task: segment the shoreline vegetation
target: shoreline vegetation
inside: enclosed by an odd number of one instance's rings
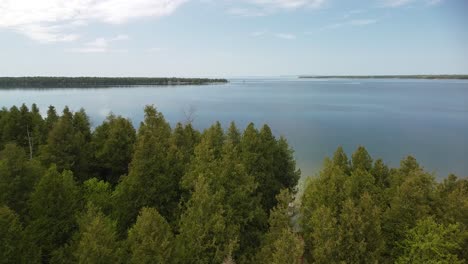
[[[202,85],[218,83],[228,83],[226,79],[194,78],[169,78],[125,77],[0,77],[0,89],[25,88],[91,88],[95,87],[136,86],[165,85],[169,86],[174,85]]]
[[[156,263],[199,264],[221,263],[226,264],[378,263],[421,264],[425,263],[462,264],[468,259],[468,179],[450,175],[439,182],[411,156],[402,159],[399,167],[389,167],[383,160],[373,158],[361,145],[350,155],[340,146],[331,157],[325,159],[319,174],[307,179],[298,194],[300,171],[296,167],[293,151],[285,138],[274,136],[268,124],[258,127],[252,123],[240,130],[233,121],[227,129],[218,122],[202,131],[195,129],[190,122],[171,126],[155,106],[145,106],[143,120],[137,129],[129,119],[111,114],[93,130],[84,108],[74,113],[66,106],[61,114],[51,105],[44,118],[36,104],[29,107],[23,105],[0,109],[0,263],[121,263],[125,264]]]
[[[304,80],[309,78],[314,79],[459,79],[457,80],[464,79],[462,80],[468,79],[468,75],[458,75],[452,74],[454,75],[319,75],[315,76],[311,75],[302,75],[297,77]]]

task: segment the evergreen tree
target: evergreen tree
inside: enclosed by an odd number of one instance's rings
[[[304,224],[308,226],[307,232],[303,232],[305,245],[305,257],[312,263],[322,264],[333,263],[340,263],[339,257],[340,255],[340,245],[341,247],[339,230],[337,227],[338,223],[336,218],[333,214],[332,210],[322,205],[315,209]]]
[[[66,170],[72,170],[76,178],[82,182],[88,178],[89,178],[89,161],[88,159],[90,155],[89,140],[89,122],[87,117],[83,110],[76,113],[74,117],[67,106],[65,107],[62,115],[48,135],[47,144],[42,150],[42,159],[46,165],[56,164],[59,171]]]
[[[292,211],[289,206],[292,201],[292,196],[288,189],[283,189],[277,196],[277,206],[271,211],[269,219],[269,230],[265,237],[257,256],[257,263],[300,263],[304,252],[304,247],[303,242],[299,236],[293,232],[293,228],[291,224],[291,219]]]
[[[221,263],[226,257],[230,256],[233,250],[236,246],[238,230],[227,224],[227,220],[225,216],[226,212],[222,203],[222,196],[220,193],[211,191],[208,183],[202,175],[197,180],[194,191],[190,199],[187,203],[185,212],[181,215],[179,233],[176,238],[176,253],[177,263]]]
[[[174,237],[171,228],[165,219],[153,208],[147,208],[142,208],[134,226],[128,232],[128,243],[130,254],[130,263],[143,263],[169,263],[173,262],[172,250],[174,246]]]
[[[79,189],[76,184],[70,171],[64,171],[61,175],[53,165],[35,186],[30,198],[29,207],[30,205],[30,222],[26,230],[31,236],[36,245],[42,249],[42,257],[43,261],[48,261],[52,251],[67,242],[76,228],[76,215],[81,206],[80,205]]]
[[[367,151],[363,146],[359,146],[356,151],[352,154],[352,170],[357,171],[355,170],[361,169],[359,170],[370,171],[372,168],[372,159]]]
[[[446,225],[437,224],[432,217],[430,217],[418,221],[415,227],[408,231],[405,239],[403,242],[404,254],[398,258],[396,263],[403,264],[409,263],[414,264],[458,264],[465,263],[465,261],[458,258],[457,253],[462,250],[461,245],[464,235],[457,224]]]
[[[400,180],[394,182],[401,182],[400,184],[393,186],[389,191],[388,195],[391,197],[389,201],[389,207],[385,210],[382,221],[382,228],[387,244],[387,253],[393,260],[402,253],[401,248],[397,246],[402,242],[407,231],[415,226],[417,220],[424,218],[434,213],[435,202],[436,198],[435,187],[435,182],[433,176],[419,169],[411,170],[407,170],[407,167],[403,167],[399,171],[395,173]],[[409,172],[403,179],[400,175],[405,172]],[[418,166],[412,166],[417,163],[412,162],[411,167],[415,168]]]
[[[178,203],[178,181],[171,173],[170,163],[168,157],[171,132],[170,126],[166,121],[161,113],[157,112],[153,106],[147,106],[145,109],[145,119],[140,127],[132,161],[130,165],[129,175],[123,178],[122,182],[118,185],[113,195],[116,208],[115,212],[120,225],[119,229],[120,233],[125,232],[132,224],[135,220],[141,208],[147,206],[153,207],[170,222],[174,220]]]
[[[205,130],[201,136],[199,144],[194,148],[194,156],[190,166],[180,182],[181,187],[187,190],[193,190],[198,177],[203,174],[208,179],[216,177],[212,174],[215,173],[219,167],[219,163],[222,157],[223,147],[225,137],[224,132],[219,121],[216,124]]]
[[[116,227],[116,223],[107,217],[97,208],[90,204],[89,205],[85,215],[81,217],[79,225],[79,231],[78,235],[79,239],[75,250],[73,254],[78,263],[88,264],[111,263],[122,263],[122,251],[120,248],[120,244],[117,240]]]
[[[136,133],[130,120],[124,118],[119,116],[115,116],[111,114],[107,118],[101,125],[96,128],[92,136],[92,145],[94,152],[94,172],[98,174],[99,178],[109,182],[115,186],[118,182],[121,176],[128,173],[128,166],[131,160],[136,139]]]
[[[54,106],[49,106],[47,113],[47,117],[45,119],[45,124],[47,133],[49,133],[52,129],[57,121],[59,120],[59,116],[57,114],[56,110]]]
[[[92,203],[96,208],[100,209],[103,213],[108,214],[112,211],[112,189],[111,185],[107,182],[101,181],[95,178],[93,178],[88,180],[83,183],[83,197],[86,204]]]
[[[25,263],[22,258],[23,252],[24,240],[23,242],[24,237],[23,230],[22,226],[16,213],[5,206],[0,206],[0,264],[15,263]],[[30,263],[35,262],[32,258]]]
[[[0,204],[5,204],[23,217],[27,214],[27,202],[35,184],[44,172],[44,170],[40,164],[35,160],[28,160],[27,156],[23,149],[13,144],[7,144],[2,152],[0,152]]]
[[[371,173],[375,180],[375,184],[380,188],[382,189],[389,188],[390,186],[390,171],[388,167],[384,163],[381,159],[377,159],[379,160],[376,160],[373,167],[371,171]]]
[[[380,210],[374,203],[371,196],[365,192],[357,204],[350,199],[345,202],[343,207],[343,211],[340,216],[339,223],[340,247],[339,254],[341,261],[352,263],[381,263],[381,256],[384,246],[384,241],[381,233],[380,216]]]
[[[350,164],[347,156],[342,147],[343,146],[339,146],[335,152],[332,160],[334,165],[341,169],[345,174],[349,174],[350,172]]]
[[[240,143],[241,138],[241,134],[235,123],[236,122],[231,122],[227,132],[226,138],[233,146],[237,147]]]
[[[27,145],[22,145],[20,144],[25,142],[19,142],[19,140],[23,134],[21,130],[21,121],[20,123],[21,115],[20,111],[17,106],[12,106],[9,110],[3,117],[1,121],[2,133],[1,137],[4,144],[9,142],[12,143],[16,142],[19,146],[23,147]]]

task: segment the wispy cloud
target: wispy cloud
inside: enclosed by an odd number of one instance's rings
[[[66,50],[70,52],[85,53],[96,53],[117,52],[124,52],[127,50],[121,49],[112,49],[111,47],[111,43],[113,42],[127,40],[130,38],[126,35],[121,34],[123,35],[118,35],[115,37],[107,39],[105,38],[98,38],[90,42],[85,43],[82,48],[77,48]]]
[[[270,8],[291,9],[295,9],[304,7],[313,8],[318,8],[322,6],[325,2],[325,0],[247,0],[247,2],[249,2],[253,4]]]
[[[435,5],[439,4],[443,2],[443,0],[380,0],[383,1],[384,6],[389,7],[395,7],[393,8],[405,6],[412,4],[418,4]]]
[[[293,10],[303,8],[317,9],[323,6],[326,0],[243,0],[235,3],[237,4],[244,5],[241,7],[230,8],[227,12],[233,15],[251,17],[258,17],[273,14],[279,11],[284,10]]]
[[[296,39],[296,35],[288,33],[278,33],[274,34],[275,37],[287,40],[291,40]]]
[[[77,39],[78,35],[72,31],[73,27],[87,25],[90,21],[95,21],[112,24],[119,24],[124,23],[130,20],[145,17],[160,17],[168,15],[172,13],[180,6],[188,0],[13,0],[0,0],[0,29],[7,29],[15,31],[25,35],[30,38],[42,42],[48,42],[69,41]]]

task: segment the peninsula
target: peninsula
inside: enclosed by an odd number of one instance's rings
[[[138,86],[161,85],[200,85],[218,83],[227,83],[227,79],[192,78],[156,78],[134,77],[0,77],[0,89],[21,88],[84,88],[103,87],[126,86]]]

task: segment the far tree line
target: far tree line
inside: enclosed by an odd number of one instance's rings
[[[60,115],[52,105],[44,118],[36,105],[0,109],[0,263],[347,263],[463,263],[467,260],[468,236],[468,180],[451,175],[439,182],[410,156],[402,160],[399,168],[389,168],[381,159],[373,160],[364,147],[359,147],[349,158],[340,146],[331,158],[326,158],[319,174],[306,180],[304,186],[298,187],[300,172],[296,167],[292,150],[284,137],[275,137],[267,124],[258,128],[251,123],[242,131],[233,123],[225,130],[219,122],[202,131],[195,130],[190,123],[171,126],[154,106],[146,106],[144,119],[136,130],[131,120],[111,114],[102,124],[92,129],[85,109],[73,112],[66,106]]]
[[[134,86],[157,85],[200,85],[214,83],[227,83],[226,79],[193,78],[160,78],[138,77],[46,77],[38,76],[36,77],[0,77],[0,89],[29,88],[86,88],[101,87],[124,86]]]

